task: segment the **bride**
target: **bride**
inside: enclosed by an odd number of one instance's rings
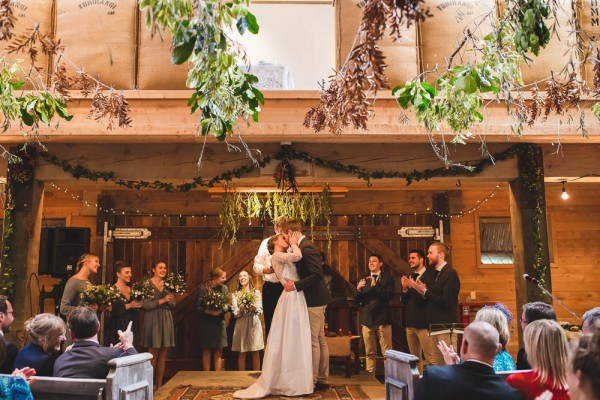
[[[261,398],[270,395],[298,396],[313,393],[312,355],[310,326],[306,301],[303,293],[295,291],[284,291],[278,301],[275,311],[264,354],[262,373],[258,380],[249,388],[234,392],[234,398],[252,399]],[[271,261],[272,267],[279,281],[283,284],[288,280],[297,281],[299,277],[294,263],[302,258],[301,252],[298,246],[298,241],[301,236],[300,232],[294,232],[289,238],[289,246],[281,234],[271,237],[268,243],[268,248],[272,256]],[[292,253],[287,253],[286,249],[291,245]]]

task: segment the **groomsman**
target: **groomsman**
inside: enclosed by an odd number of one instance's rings
[[[411,280],[424,282],[426,286],[431,286],[433,279],[433,268],[427,268],[425,265],[425,255],[423,251],[418,249],[414,249],[409,251],[408,263],[412,270],[412,274],[401,278],[402,287],[401,300],[405,307],[406,313],[405,317],[407,341],[410,353],[419,358],[418,368],[421,375],[423,372],[423,360],[428,364],[433,364],[433,356],[434,350],[431,346],[431,342],[428,335],[429,321],[427,314],[427,301],[411,286]]]
[[[380,345],[382,354],[387,350],[392,348],[392,331],[389,301],[394,293],[394,278],[389,274],[385,274],[382,269],[383,265],[382,257],[377,254],[372,254],[369,259],[368,266],[370,273],[366,278],[360,280],[357,286],[357,292],[354,296],[354,300],[358,303],[361,308],[361,316],[362,334],[365,347],[366,359],[366,368],[368,372],[374,373],[376,365],[377,345],[378,340]]]
[[[268,237],[262,241],[254,261],[253,269],[256,274],[260,275],[263,279],[262,295],[263,309],[266,337],[268,335],[276,306],[280,296],[283,291],[283,287],[275,275],[270,263],[271,255],[267,247],[268,242],[271,237]],[[274,230],[276,235],[281,233],[281,227],[287,218],[283,216],[278,216],[274,221]]]
[[[427,313],[430,324],[447,324],[459,322],[458,305],[458,299],[460,288],[460,280],[456,271],[447,261],[450,249],[448,244],[438,242],[433,244],[429,247],[427,257],[429,262],[429,266],[433,268],[433,280],[428,285],[420,280],[411,279],[412,287],[423,296],[427,303]],[[451,343],[457,350],[457,336],[454,334],[446,333],[440,335],[430,336],[431,345],[434,349],[434,355],[433,360],[434,365],[445,365],[443,356],[437,347],[438,341],[443,340],[447,343]]]

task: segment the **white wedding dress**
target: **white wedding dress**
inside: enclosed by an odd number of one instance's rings
[[[306,301],[303,293],[296,291],[283,291],[277,303],[264,354],[262,373],[258,380],[249,388],[234,392],[234,398],[251,399],[261,398],[270,395],[297,396],[313,393],[312,352],[310,326]],[[271,259],[272,268],[282,284],[286,283],[286,278],[296,282],[299,278],[294,263],[302,258],[300,249],[294,244],[292,253],[275,252]]]

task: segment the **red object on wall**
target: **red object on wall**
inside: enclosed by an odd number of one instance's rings
[[[493,306],[497,302],[466,302],[464,303],[460,303],[459,305],[461,312],[461,321],[465,326],[465,327],[469,324],[474,321],[476,313],[484,306]]]

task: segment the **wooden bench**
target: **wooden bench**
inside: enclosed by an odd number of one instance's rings
[[[141,353],[134,355],[113,359],[108,362],[110,369],[106,379],[84,379],[49,377],[36,377],[30,386],[35,400],[68,400],[72,399],[91,400],[153,400],[153,369],[150,362],[153,356],[149,353]]]
[[[386,400],[412,400],[415,394],[416,388],[420,380],[420,376],[417,368],[418,358],[412,355],[393,350],[387,350],[385,353],[386,360],[385,365],[385,374]],[[511,371],[497,372],[496,374],[505,379],[511,374],[528,372],[530,370],[521,370],[517,371]]]

